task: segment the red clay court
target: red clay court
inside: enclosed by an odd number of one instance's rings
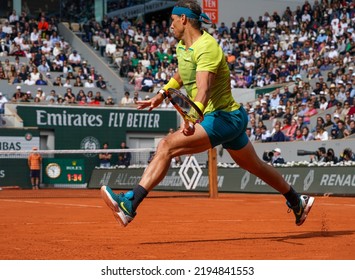
[[[189,260],[196,259],[239,260],[288,260],[301,259],[338,260],[342,259],[351,260],[355,259],[355,197],[316,197],[315,203],[307,220],[301,227],[295,226],[293,214],[287,212],[284,198],[280,195],[220,194],[218,199],[209,199],[204,195],[181,193],[152,192],[140,207],[136,218],[128,227],[122,228],[116,222],[111,212],[100,197],[99,190],[2,190],[0,194],[0,229],[1,241],[0,248],[2,260],[36,259],[47,260],[61,260],[74,259],[79,260],[118,259],[131,260],[139,259],[146,260]]]

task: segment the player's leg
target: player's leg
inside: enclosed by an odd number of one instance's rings
[[[157,185],[165,176],[170,166],[171,159],[176,156],[199,153],[205,151],[211,147],[208,135],[205,131],[200,125],[196,125],[195,133],[190,136],[186,136],[179,131],[173,133],[162,139],[158,146],[157,151],[152,161],[148,166],[143,175],[139,184],[149,191]]]
[[[242,148],[238,150],[227,149],[231,156],[240,167],[248,171],[261,179],[266,183],[278,191],[286,197],[288,207],[292,209],[296,217],[296,225],[302,225],[306,218],[312,206],[314,201],[314,197],[303,195],[299,195],[284,179],[281,175],[275,168],[261,160],[256,153],[252,144],[248,140],[248,143]]]
[[[35,176],[34,178],[33,170],[30,170],[30,177],[32,189],[35,189]]]
[[[261,160],[256,153],[252,144],[249,141],[246,146],[239,150],[234,150],[228,149],[229,153],[235,162],[242,168],[248,171],[261,179],[266,183],[274,188],[278,191],[283,194],[287,193],[290,189],[289,184],[285,181],[281,175],[275,168]]]
[[[40,181],[39,175],[40,177],[40,171],[38,170],[36,170],[35,185],[35,189],[38,190],[39,188],[39,179]]]
[[[124,194],[116,194],[107,186],[102,186],[101,189],[102,196],[106,203],[112,210],[117,221],[125,226],[132,221],[136,214],[136,210],[138,206],[147,195],[149,191],[153,189],[165,176],[170,166],[171,159],[176,156],[191,154],[202,152],[210,148],[211,146],[209,138],[203,127],[198,124],[195,127],[195,133],[189,137],[178,131],[168,135],[159,142],[156,153],[143,174],[139,185],[132,190]]]

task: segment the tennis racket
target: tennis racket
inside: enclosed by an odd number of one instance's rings
[[[184,94],[180,91],[176,89],[170,88],[169,88],[166,93],[170,101],[175,108],[180,114],[186,122],[190,122],[194,124],[197,123],[201,122],[204,118],[203,112],[199,109],[197,105]]]

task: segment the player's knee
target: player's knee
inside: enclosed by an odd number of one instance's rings
[[[159,143],[159,144],[157,148],[156,156],[160,156],[164,157],[169,158],[171,159],[173,156],[173,151],[171,147],[170,142],[165,139],[167,138],[163,138]]]

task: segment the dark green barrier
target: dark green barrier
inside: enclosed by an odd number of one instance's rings
[[[0,187],[7,186],[17,186],[23,188],[31,188],[30,173],[28,166],[27,159],[0,159]]]
[[[255,89],[255,97],[256,99],[258,95],[263,95],[267,93],[269,93],[273,91],[278,88],[282,87],[283,86],[279,84],[276,86],[270,86],[266,87],[258,88]]]
[[[292,168],[277,168],[288,183],[294,186],[297,191],[303,193],[312,193],[321,194],[330,193],[338,195],[355,195],[355,176],[353,167],[294,167]],[[265,184],[262,180],[239,168],[218,168],[218,186],[219,192],[277,193],[274,189]],[[115,189],[130,189],[137,185],[144,170],[142,169],[94,169],[88,188],[98,188],[103,185],[108,185]],[[179,174],[179,169],[170,169],[167,175],[161,183],[154,189],[159,190],[182,191],[187,191],[184,186]],[[194,191],[208,191],[208,176],[207,169],[202,169],[203,173]]]

